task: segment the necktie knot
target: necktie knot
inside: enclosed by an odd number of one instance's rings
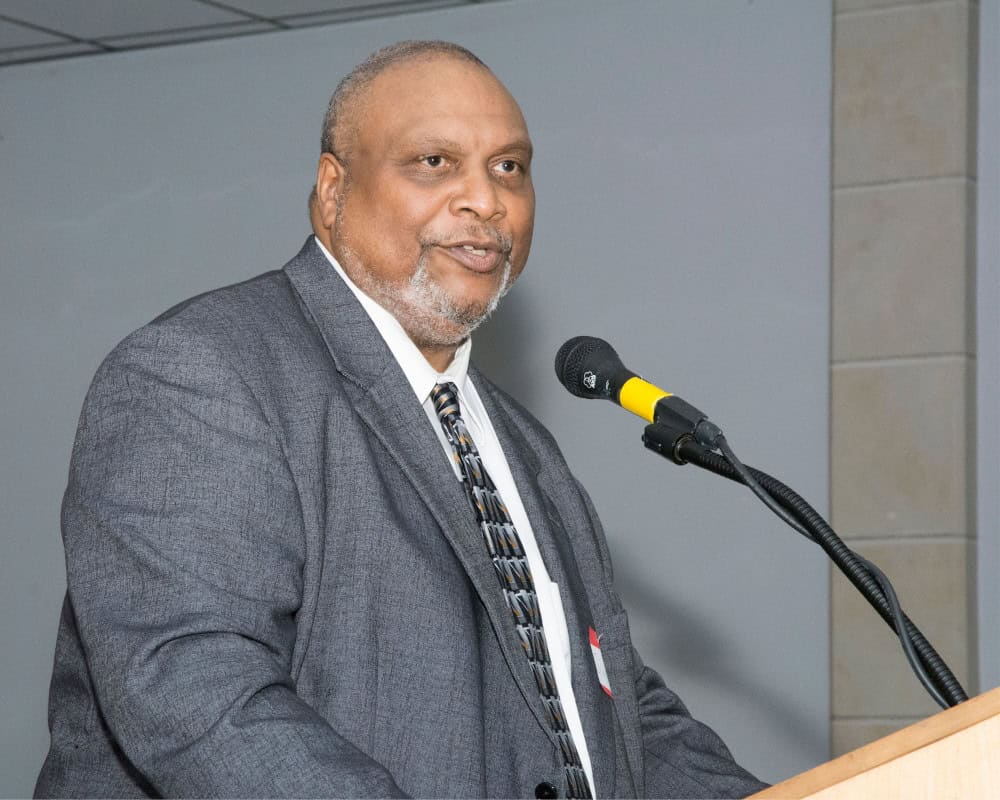
[[[435,384],[431,392],[432,404],[440,421],[445,422],[452,418],[461,416],[457,386],[450,382]]]

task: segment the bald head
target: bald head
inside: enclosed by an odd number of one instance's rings
[[[443,57],[450,57],[477,67],[491,74],[490,70],[475,54],[461,46],[450,42],[434,40],[408,40],[384,47],[374,52],[341,80],[330,99],[323,123],[321,142],[321,152],[336,155],[344,165],[349,161],[356,138],[359,119],[364,113],[364,101],[374,80],[390,68],[409,62],[428,61]]]

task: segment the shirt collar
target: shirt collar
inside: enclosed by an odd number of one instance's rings
[[[314,237],[316,244],[368,314],[399,365],[421,404],[425,403],[435,385],[442,382],[451,382],[457,386],[461,401],[467,393],[467,377],[471,351],[471,338],[462,343],[457,350],[450,364],[443,373],[439,373],[429,363],[394,316],[386,309],[359,288],[347,275],[341,266],[318,238]]]

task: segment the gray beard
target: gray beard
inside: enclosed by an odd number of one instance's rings
[[[405,284],[395,284],[380,279],[367,269],[349,246],[341,240],[341,254],[345,269],[350,265],[349,273],[356,284],[393,315],[418,347],[454,347],[463,343],[495,310],[512,285],[511,277],[512,267],[509,254],[505,259],[499,288],[484,306],[457,304],[429,274],[427,264],[430,246],[424,246],[413,274]]]
[[[430,323],[422,333],[420,344],[451,346],[462,343],[481,325],[490,317],[510,288],[512,266],[509,256],[505,258],[499,287],[484,307],[460,306],[432,279],[427,269],[427,249],[425,248],[418,261],[416,270],[405,288],[396,290],[411,308],[416,307],[431,313],[424,321]],[[450,324],[451,330],[444,331],[442,326],[433,324],[435,317]],[[415,331],[408,331],[416,342]]]

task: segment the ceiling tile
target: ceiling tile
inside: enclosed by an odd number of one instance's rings
[[[310,14],[295,15],[277,18],[283,23],[291,27],[309,26],[335,23],[359,19],[391,15],[424,10],[428,10],[466,4],[470,0],[396,0],[389,2],[370,3],[342,3],[342,9]]]
[[[245,16],[192,0],[37,0],[2,0],[3,15],[83,39],[89,39],[243,21]]]
[[[196,41],[269,31],[284,27],[299,27],[338,23],[365,18],[394,15],[480,2],[489,0],[0,0],[0,66],[72,55]],[[277,24],[273,27],[264,21],[272,18]]]
[[[99,40],[110,46],[123,49],[182,43],[225,38],[233,36],[273,31],[278,29],[268,22],[249,22],[178,31],[155,32],[146,34],[138,34],[122,37],[112,37]]]
[[[0,20],[0,49],[18,48],[44,44],[59,43],[66,42],[62,38],[55,36],[4,20]]]

